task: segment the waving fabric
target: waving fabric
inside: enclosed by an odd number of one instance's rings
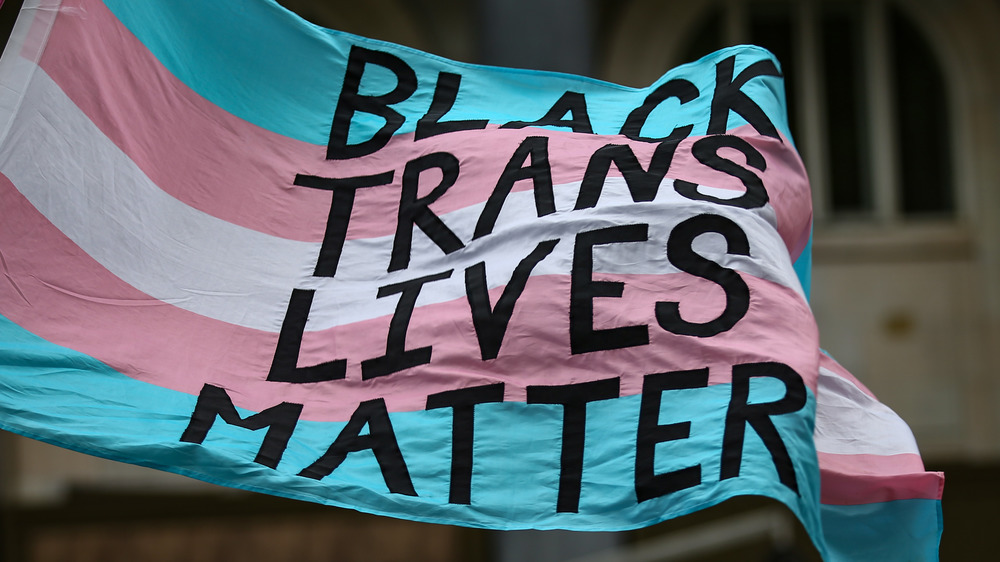
[[[787,130],[781,67],[769,52],[750,46],[728,48],[671,71],[647,88],[634,89],[569,75],[475,66],[310,25],[271,1],[121,0],[27,0],[0,64],[0,423],[5,429],[84,452],[239,488],[422,521],[501,529],[622,530],[648,525],[751,493],[787,504],[828,559],[858,560],[886,550],[904,558],[934,559],[940,534],[941,474],[925,473],[907,426],[818,348],[817,330],[807,302],[811,208],[807,177]]]

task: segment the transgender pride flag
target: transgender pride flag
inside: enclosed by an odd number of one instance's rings
[[[570,75],[474,66],[310,25],[270,0],[27,0],[0,66],[0,427],[61,446],[248,490],[424,521],[499,529],[623,530],[649,525],[743,495],[769,496],[793,510],[828,560],[937,559],[942,475],[925,472],[907,425],[818,349],[817,331],[807,301],[811,207],[807,178],[787,130],[781,69],[770,53],[755,47],[732,47],[671,71],[647,88],[633,89]]]

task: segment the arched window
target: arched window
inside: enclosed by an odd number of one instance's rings
[[[680,53],[684,60],[693,60],[727,44],[752,43],[770,49],[783,64],[792,134],[809,170],[814,192],[815,211],[818,224],[861,221],[890,225],[936,218],[954,218],[957,206],[954,186],[946,82],[940,63],[921,30],[900,6],[885,0],[852,1],[720,0],[704,10],[681,42]]]

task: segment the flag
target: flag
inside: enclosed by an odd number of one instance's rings
[[[815,436],[821,479],[821,515],[825,537],[833,558],[847,560],[887,559],[914,560],[937,560],[940,538],[943,527],[941,504],[944,480],[942,473],[925,471],[915,440],[906,423],[888,407],[880,403],[867,388],[824,352],[820,357]]]
[[[634,89],[571,75],[470,65],[308,24],[271,0],[204,2],[192,0],[26,0],[0,65],[0,423],[5,429],[92,455],[153,467],[232,487],[422,521],[498,529],[625,530],[649,525],[747,494],[774,498],[795,513],[827,559],[858,559],[885,548],[901,558],[934,559],[940,534],[941,475],[925,472],[909,429],[856,380],[821,353],[807,298],[811,220],[810,186],[786,124],[781,66],[768,51],[752,46],[731,47],[670,71],[647,88]]]

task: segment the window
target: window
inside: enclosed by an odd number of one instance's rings
[[[780,59],[785,75],[791,127],[794,138],[810,172],[817,223],[860,222],[894,224],[932,218],[952,218],[956,211],[945,77],[937,58],[920,29],[901,8],[886,0],[850,1],[755,1],[721,0],[707,10],[693,29],[682,52],[690,61],[727,44],[752,43],[768,48]]]

